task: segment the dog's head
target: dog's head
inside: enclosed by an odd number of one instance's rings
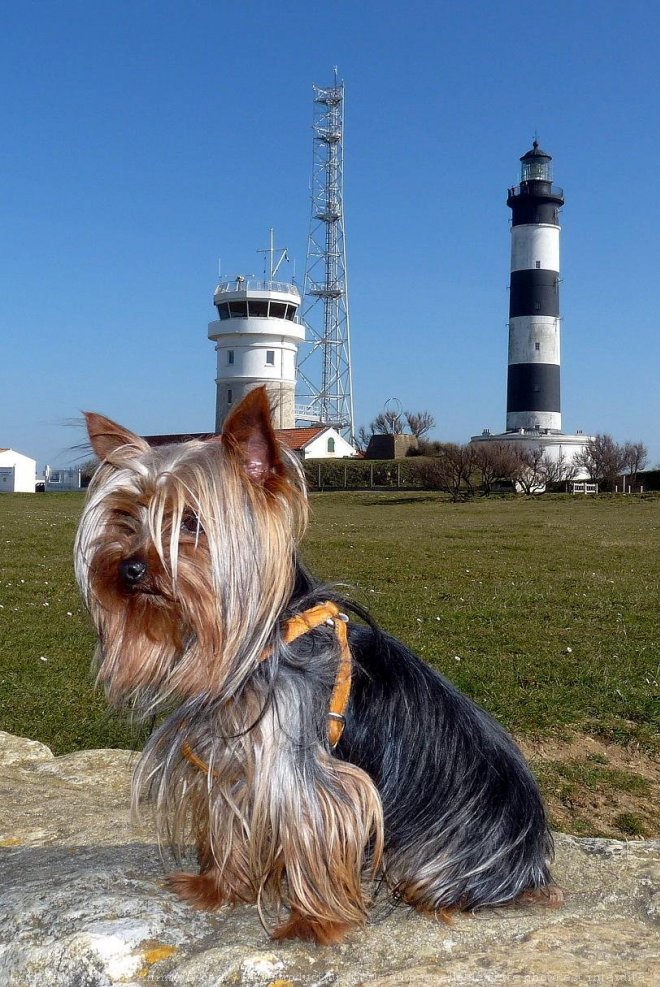
[[[165,698],[204,695],[227,698],[236,694],[252,672],[292,587],[296,545],[305,527],[307,511],[301,472],[294,458],[278,445],[270,420],[270,410],[265,387],[251,391],[227,418],[221,437],[156,447],[101,415],[86,414],[89,438],[101,463],[91,483],[76,540],[75,561],[77,578],[98,632],[98,674],[112,703],[133,699],[142,708],[152,708]]]

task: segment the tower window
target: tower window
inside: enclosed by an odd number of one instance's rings
[[[266,365],[271,366],[275,366],[275,351],[271,350],[266,350]]]
[[[229,365],[233,365],[234,363],[234,351],[232,350],[228,350],[227,353],[227,364]]]
[[[247,317],[247,301],[233,301],[229,303],[230,317],[235,318],[243,318]]]
[[[541,302],[537,300],[535,303],[535,311],[538,312],[541,310]]]
[[[278,318],[283,319],[286,317],[286,303],[281,302],[270,301],[270,316],[274,318]]]
[[[227,392],[227,404],[231,406],[233,399],[233,394],[232,389],[228,389]]]
[[[295,321],[297,306],[290,304],[288,304],[286,308],[286,318],[291,321]]]
[[[540,260],[536,260],[535,265],[536,263],[536,269],[540,269],[541,265],[541,264]]]
[[[220,318],[220,320],[226,320],[230,318],[230,314],[229,307],[228,303],[222,303],[217,306]]]
[[[535,349],[536,351],[540,351],[540,342],[536,341],[538,342],[535,342]]]
[[[267,317],[268,313],[268,300],[251,299],[248,303],[249,317]]]

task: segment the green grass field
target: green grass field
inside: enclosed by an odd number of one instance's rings
[[[593,720],[626,736],[649,737],[653,713],[653,681],[657,682],[660,658],[658,603],[660,599],[660,499],[510,498],[454,505],[433,494],[401,495],[338,494],[314,499],[314,520],[303,554],[315,572],[329,579],[339,577],[357,589],[357,596],[384,625],[496,715],[512,731],[535,735]]]
[[[654,829],[652,809],[631,810],[627,799],[650,800],[654,790],[648,768],[658,750],[660,531],[660,497],[578,498],[563,497],[483,499],[456,506],[437,494],[363,493],[313,495],[311,526],[303,548],[304,559],[319,577],[348,584],[352,597],[369,608],[377,620],[489,710],[531,751],[572,743],[571,756],[546,756],[538,773],[564,827],[588,831],[589,803],[573,809],[577,796],[595,789],[621,793],[620,830],[637,836]],[[95,641],[73,580],[71,551],[82,495],[12,495],[0,498],[0,728],[45,742],[58,754],[81,748],[132,745],[140,740],[120,717],[108,715],[102,695],[93,691],[89,667]],[[607,747],[589,764],[575,754],[575,738],[588,737]],[[645,763],[636,788],[634,769],[611,761],[613,751],[632,752]],[[590,826],[593,832],[610,832],[610,822]]]

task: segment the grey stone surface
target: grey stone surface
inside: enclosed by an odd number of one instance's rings
[[[124,751],[92,751],[56,758],[41,744],[0,733],[0,986],[5,987],[95,987],[157,985],[288,987],[461,985],[655,985],[660,982],[660,842],[628,842],[558,836],[556,876],[567,893],[563,909],[509,908],[458,918],[449,926],[401,909],[392,914],[376,908],[369,925],[336,948],[269,941],[254,906],[209,913],[196,912],[170,895],[162,879],[166,868],[150,829],[132,826],[128,810],[132,754]]]

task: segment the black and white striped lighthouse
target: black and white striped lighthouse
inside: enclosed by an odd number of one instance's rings
[[[512,212],[507,404],[506,432],[534,431],[548,433],[561,432],[560,389],[559,242],[559,211],[564,201],[562,190],[552,185],[551,156],[542,150],[535,139],[532,149],[521,157],[521,184],[509,189],[507,203]]]

